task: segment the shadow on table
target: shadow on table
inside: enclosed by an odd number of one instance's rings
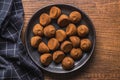
[[[65,74],[60,74],[48,73],[50,72],[43,71],[45,75],[45,77],[46,75],[48,79],[49,78],[53,80],[72,80],[78,77],[79,75],[79,77],[86,74],[83,73],[87,73],[86,72],[90,67],[91,65],[92,67],[91,63],[93,63],[95,54],[93,52],[93,54],[87,63],[81,68],[73,72]]]

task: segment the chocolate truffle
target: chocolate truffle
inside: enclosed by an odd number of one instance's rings
[[[49,25],[45,27],[44,30],[44,35],[49,38],[53,37],[55,34],[56,30],[54,26],[53,25]]]
[[[31,41],[31,46],[35,48],[37,48],[42,39],[40,36],[34,36],[33,38],[32,36],[30,43]]]
[[[63,60],[65,56],[64,52],[60,51],[55,51],[53,54],[53,60],[55,63],[59,63]]]
[[[36,24],[33,28],[33,34],[35,35],[42,36],[43,34],[43,28],[40,24]]]
[[[69,38],[72,43],[73,47],[79,47],[80,42],[80,38],[76,36],[72,36]]]
[[[60,47],[62,51],[66,53],[71,51],[71,50],[73,47],[71,42],[69,41],[64,41],[61,45],[61,47]]]
[[[44,53],[49,52],[49,49],[47,45],[43,42],[41,42],[38,47],[38,51],[41,53]]]
[[[53,38],[51,38],[48,42],[48,46],[50,50],[56,50],[59,46],[60,45],[57,39]]]
[[[87,26],[85,25],[80,25],[79,27],[78,25],[77,32],[80,37],[85,37],[89,32],[89,30]]]
[[[57,22],[60,27],[64,27],[68,25],[70,21],[69,22],[69,17],[67,15],[63,14],[59,17],[59,18]]]
[[[70,13],[69,17],[71,21],[71,22],[76,23],[80,21],[81,19],[81,15],[78,11],[74,11]]]
[[[79,59],[82,57],[82,50],[79,48],[73,48],[70,53],[70,55],[74,60],[78,60]]]
[[[80,46],[83,51],[88,51],[91,47],[92,44],[90,40],[88,39],[82,39],[81,42]]]
[[[66,36],[66,34],[64,30],[57,30],[56,33],[56,38],[59,42],[63,42],[61,41],[65,40]]]
[[[69,36],[71,36],[76,35],[77,31],[77,29],[75,25],[71,23],[67,26],[66,30],[66,34]]]
[[[42,26],[44,26],[48,25],[51,21],[51,20],[50,16],[46,13],[42,13],[40,16],[39,20],[41,21],[39,21]]]
[[[52,61],[52,55],[49,53],[45,53],[40,56],[40,61],[44,66],[48,66]]]
[[[59,8],[55,6],[54,6],[52,7],[51,8],[49,14],[52,19],[55,19],[59,17],[61,13],[61,12],[60,8]]]
[[[65,57],[62,62],[62,65],[63,69],[68,70],[73,68],[74,66],[74,60],[70,57]]]

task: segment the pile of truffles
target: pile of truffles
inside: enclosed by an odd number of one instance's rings
[[[74,66],[75,61],[81,59],[83,52],[89,51],[91,47],[92,44],[90,40],[86,38],[85,38],[89,33],[89,29],[86,25],[82,24],[81,24],[78,26],[75,25],[79,23],[81,23],[80,22],[82,18],[81,13],[77,11],[72,11],[69,15],[63,14],[60,8],[55,6],[52,6],[50,9],[49,14],[47,13],[43,13],[41,14],[39,19],[39,23],[34,26],[33,28],[33,32],[34,36],[31,39],[31,46],[34,48],[38,48],[38,52],[42,53],[41,54],[40,58],[40,62],[45,66],[49,66],[49,64],[53,61],[57,64],[62,63],[62,65],[63,69],[68,70],[72,69]],[[56,27],[55,26],[51,24],[51,21],[54,19],[56,23],[60,28],[61,29],[56,29]],[[42,39],[43,37],[47,37],[48,39],[47,45]],[[66,27],[66,30],[62,29]]]

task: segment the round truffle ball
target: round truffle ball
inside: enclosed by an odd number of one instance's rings
[[[71,22],[76,23],[80,21],[81,19],[81,15],[78,11],[74,11],[70,13],[69,17],[71,21]]]
[[[71,36],[76,35],[77,31],[77,29],[75,25],[71,23],[67,26],[66,30],[66,34],[69,36]]]
[[[80,42],[80,38],[76,36],[72,36],[69,38],[72,43],[73,47],[79,47]]]
[[[50,50],[56,50],[59,46],[60,45],[57,39],[53,38],[51,38],[48,42],[48,46]]]
[[[53,60],[55,63],[59,63],[63,60],[65,56],[64,52],[60,51],[55,51],[53,54]]]
[[[38,47],[38,51],[41,53],[45,53],[49,52],[49,48],[48,47],[44,42],[40,42],[39,46]]]
[[[44,35],[49,38],[53,37],[55,34],[56,30],[54,26],[53,25],[49,25],[45,27],[44,30]]]
[[[91,48],[92,44],[90,40],[88,39],[82,39],[81,42],[80,46],[83,51],[87,51]]]
[[[66,53],[71,51],[71,50],[73,47],[71,42],[69,41],[64,41],[61,45],[61,47],[60,47],[62,51]]]
[[[74,60],[70,57],[65,57],[62,62],[62,65],[63,69],[68,70],[73,68],[74,66]]]
[[[50,16],[46,13],[42,13],[40,16],[39,20],[41,21],[39,21],[42,26],[44,26],[48,25],[51,21],[51,20]]]
[[[45,53],[40,56],[40,61],[44,66],[48,66],[52,61],[52,55],[49,53]]]
[[[42,39],[40,36],[35,36],[33,37],[32,37],[30,42],[32,47],[37,48]]]
[[[79,27],[78,25],[77,32],[80,37],[85,37],[89,32],[89,30],[87,26],[85,25],[80,25]]]
[[[33,28],[33,34],[35,35],[42,36],[43,34],[43,28],[40,24],[36,24]]]
[[[49,14],[52,19],[54,19],[58,18],[61,14],[61,9],[55,6],[54,6],[52,7],[51,8]]]
[[[64,27],[68,25],[70,21],[68,16],[64,14],[63,14],[59,17],[57,22],[60,27]]]
[[[56,39],[60,42],[64,41],[66,38],[66,34],[64,30],[57,30],[56,33]]]
[[[79,48],[73,48],[70,53],[70,55],[74,60],[78,60],[79,59],[82,57],[82,50]]]

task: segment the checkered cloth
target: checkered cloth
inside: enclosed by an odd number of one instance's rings
[[[43,80],[43,75],[41,73],[40,69],[37,67],[35,65],[31,60],[26,52],[26,51],[20,39],[20,35],[21,29],[23,25],[23,8],[21,2],[21,0],[0,0],[0,80]]]

